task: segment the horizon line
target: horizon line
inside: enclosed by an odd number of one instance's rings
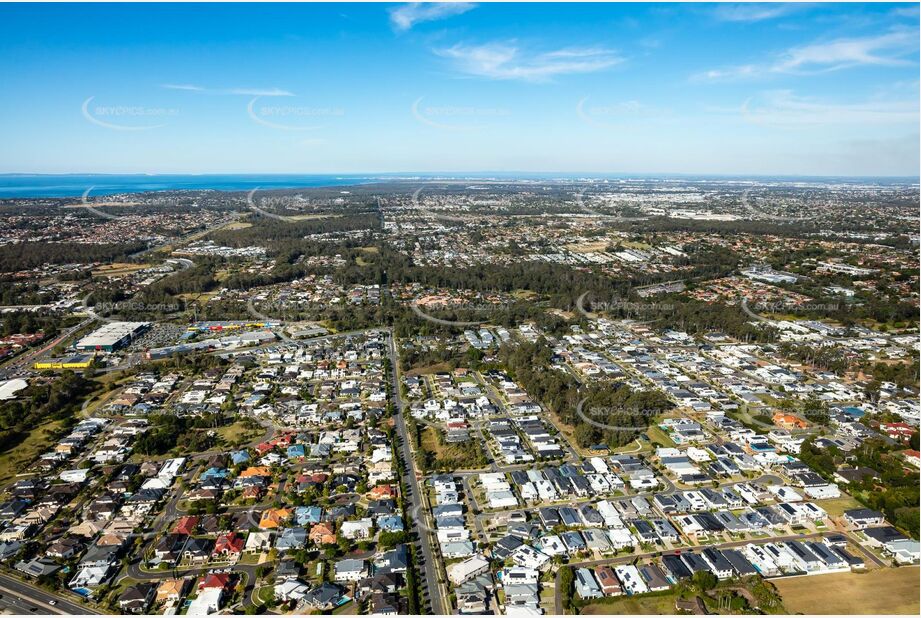
[[[334,176],[357,177],[392,176],[428,176],[471,177],[487,175],[497,175],[504,176],[525,175],[551,179],[555,176],[594,176],[598,177],[611,176],[674,176],[742,178],[845,178],[864,179],[869,178],[892,179],[912,179],[921,180],[921,175],[839,174],[817,174],[777,173],[679,172],[657,172],[621,171],[598,172],[576,171],[500,171],[481,170],[468,172],[458,171],[436,171],[432,172],[412,171],[314,172],[119,172],[0,172],[0,177],[55,177],[78,176],[131,176],[148,177],[171,176]]]

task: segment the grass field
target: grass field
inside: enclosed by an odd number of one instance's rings
[[[101,266],[92,271],[92,276],[96,277],[109,276],[115,276],[127,274],[150,267],[150,264],[118,263],[114,263]]]
[[[436,460],[453,460],[460,469],[472,468],[482,464],[482,462],[477,463],[477,457],[483,453],[482,445],[475,439],[457,444],[440,444],[436,428],[427,425],[422,431],[422,449],[433,454]]]
[[[625,445],[612,450],[611,453],[614,454],[627,454],[640,452],[644,450],[644,443],[638,439],[636,439],[631,442]]]
[[[247,428],[240,422],[235,422],[230,425],[221,427],[216,430],[219,437],[227,444],[231,446],[239,446],[265,434],[265,430],[260,428]]]
[[[571,447],[582,457],[591,457],[596,454],[587,448],[583,448],[578,445],[574,436],[574,426],[569,424],[563,423],[559,416],[550,410],[549,414],[553,423],[561,433]],[[642,450],[642,445],[638,446],[636,439],[621,447],[614,449],[610,453],[634,453]]]
[[[842,493],[841,497],[823,500],[817,500],[816,504],[825,510],[830,517],[834,518],[842,516],[844,511],[859,508],[863,508],[863,505],[849,495]]]
[[[50,441],[49,437],[61,427],[61,421],[51,421],[39,425],[29,433],[22,443],[0,455],[0,485],[4,485],[17,475],[25,471],[27,465],[42,452],[48,449]]]
[[[536,293],[531,290],[519,289],[514,291],[510,294],[514,297],[519,300],[529,300],[537,297]]]
[[[211,291],[213,292],[195,293],[186,293],[178,294],[177,296],[189,302],[207,303],[211,298],[219,293],[218,291]]]
[[[453,457],[462,456],[464,452],[469,445],[460,445],[440,444],[436,429],[430,426],[426,426],[422,431],[422,445],[425,450],[435,453],[436,458]]]
[[[902,567],[876,569],[863,573],[843,573],[771,580],[780,593],[785,607],[792,613],[819,614],[904,614],[919,615],[919,567]]]
[[[445,362],[427,366],[415,368],[405,372],[404,375],[409,376],[414,376],[432,374],[442,372],[450,371],[451,367],[449,363]]]
[[[585,615],[604,615],[625,614],[642,615],[665,614],[676,614],[675,604],[676,594],[670,593],[668,594],[657,594],[646,596],[629,596],[611,597],[605,603],[594,603],[584,606],[579,613]]]
[[[253,596],[257,601],[264,604],[268,603],[274,599],[274,586],[269,585],[258,588]]]
[[[234,222],[225,226],[223,229],[230,231],[246,229],[252,227],[253,223],[243,222]]]
[[[571,251],[578,253],[585,253],[604,252],[609,244],[610,243],[606,240],[592,242],[572,243],[564,246]]]
[[[593,455],[586,449],[579,447],[574,438],[574,426],[564,423],[556,413],[552,411],[549,411],[550,416],[553,423],[561,433],[566,440],[581,457],[589,457]]]
[[[647,435],[652,443],[668,447],[674,447],[675,443],[671,439],[659,426],[651,425],[647,431]]]

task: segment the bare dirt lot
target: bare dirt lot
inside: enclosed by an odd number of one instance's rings
[[[919,615],[919,567],[902,567],[877,569],[864,573],[842,573],[775,579],[771,581],[781,594],[784,605],[790,613],[819,614],[896,614]]]

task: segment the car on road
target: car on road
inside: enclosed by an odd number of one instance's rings
[[[49,601],[49,605],[53,606],[57,604],[57,601],[53,599]]]

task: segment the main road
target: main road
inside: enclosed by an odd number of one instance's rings
[[[395,428],[397,432],[402,452],[404,485],[408,494],[402,498],[407,499],[413,504],[410,512],[417,514],[420,521],[414,522],[418,533],[423,559],[422,565],[432,611],[433,615],[444,615],[449,613],[450,608],[445,607],[444,601],[448,596],[442,592],[442,585],[439,578],[435,554],[431,542],[432,528],[428,523],[429,514],[423,502],[423,492],[417,472],[403,413],[404,408],[398,376],[398,366],[399,362],[392,330],[389,335],[392,389],[396,408],[395,419]]]
[[[0,606],[8,607],[16,614],[34,614],[38,615],[57,614],[75,615],[84,614],[99,614],[99,612],[86,605],[70,600],[61,596],[39,588],[31,584],[7,575],[0,574]]]
[[[17,357],[15,357],[0,369],[0,379],[3,379],[19,375],[23,372],[29,370],[32,362],[40,356],[46,353],[81,329],[87,326],[93,322],[94,318],[88,317],[77,324],[67,329],[52,340],[36,350],[25,352]]]

